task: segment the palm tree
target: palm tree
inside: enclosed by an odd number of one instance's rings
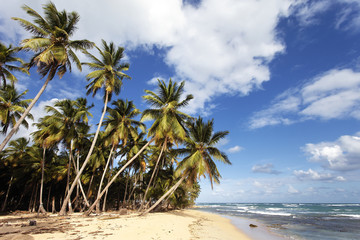
[[[148,145],[154,141],[158,144],[163,143],[163,148],[164,150],[169,142],[180,143],[182,139],[184,139],[186,135],[185,127],[183,125],[185,119],[190,119],[191,117],[179,111],[178,109],[187,105],[188,103],[193,97],[192,95],[187,95],[185,99],[180,102],[181,95],[184,91],[184,81],[178,86],[176,82],[173,84],[171,78],[168,85],[163,81],[158,80],[159,86],[159,95],[149,90],[144,90],[149,95],[144,96],[145,100],[154,106],[159,107],[156,109],[148,109],[143,112],[142,116],[142,120],[155,119],[155,122],[149,130],[148,134],[151,138],[151,140],[121,168],[118,171],[100,194],[100,195],[86,213],[88,216],[94,208],[96,204],[123,170],[127,167],[146,149]]]
[[[202,176],[208,176],[212,187],[214,182],[219,184],[221,176],[213,159],[213,158],[227,164],[231,164],[226,154],[218,149],[214,146],[230,132],[226,131],[222,131],[213,133],[213,120],[209,121],[206,124],[200,116],[195,122],[189,123],[189,136],[185,141],[185,148],[179,149],[177,151],[179,155],[185,155],[185,157],[179,164],[176,170],[175,177],[181,177],[175,185],[170,189],[150,208],[145,211],[142,215],[147,213],[154,209],[164,199],[176,190],[185,179],[191,184],[192,184]]]
[[[102,39],[102,46],[103,50],[97,47],[96,47],[98,51],[101,56],[101,60],[97,58],[93,55],[86,51],[82,51],[93,61],[90,63],[82,63],[90,67],[93,71],[87,75],[87,80],[91,82],[87,86],[87,94],[92,93],[93,97],[100,89],[104,89],[105,93],[104,98],[104,107],[93,141],[87,156],[72,185],[69,191],[65,200],[68,201],[73,190],[76,182],[85,168],[89,160],[96,143],[97,138],[106,112],[108,102],[111,98],[113,93],[119,94],[122,85],[122,81],[124,78],[131,79],[131,77],[122,72],[129,69],[129,64],[127,63],[123,64],[121,61],[124,56],[124,48],[120,47],[116,47],[112,41],[109,45]],[[66,208],[65,201],[59,214],[64,216]]]
[[[93,47],[93,43],[87,40],[70,40],[76,29],[76,25],[79,20],[79,15],[75,12],[68,13],[64,10],[60,12],[57,10],[55,5],[51,1],[43,6],[45,16],[44,18],[38,13],[27,5],[22,6],[23,10],[33,18],[33,23],[20,18],[12,18],[17,21],[28,31],[34,35],[33,38],[25,39],[21,42],[23,50],[29,51],[30,50],[35,52],[28,66],[30,68],[36,65],[38,71],[43,78],[47,75],[47,79],[37,94],[8,135],[0,145],[0,151],[2,151],[9,140],[17,130],[24,119],[38,100],[48,84],[54,77],[57,72],[60,80],[67,70],[71,71],[71,61],[75,62],[79,70],[81,70],[81,65],[79,60],[73,50],[87,49]]]
[[[109,115],[107,117],[104,122],[105,127],[105,131],[106,145],[111,145],[111,149],[100,183],[98,190],[98,198],[102,190],[101,189],[102,185],[106,172],[110,162],[113,152],[121,141],[123,147],[125,147],[130,136],[134,138],[138,135],[137,127],[140,127],[145,133],[145,124],[135,120],[133,118],[140,114],[139,110],[135,108],[135,106],[132,101],[125,101],[121,99],[112,102],[113,108],[109,108],[108,111]],[[100,212],[100,200],[97,206],[97,212]]]
[[[17,80],[17,78],[10,72],[14,71],[23,72],[29,74],[28,70],[25,68],[10,64],[13,63],[19,63],[24,64],[23,60],[22,59],[15,56],[15,54],[21,49],[17,47],[14,48],[11,44],[7,47],[2,43],[0,41],[0,77],[2,80],[3,89],[7,86],[6,80],[10,80],[11,84],[13,85]]]
[[[28,140],[24,138],[18,138],[18,139],[11,141],[10,141],[9,145],[4,152],[5,154],[5,161],[9,163],[7,164],[13,166],[18,165],[20,161],[21,161],[26,157],[28,148],[29,140]],[[2,206],[1,211],[3,211],[6,209],[7,201],[10,190],[12,183],[14,180],[14,174],[11,166],[11,175],[5,199]]]
[[[46,126],[43,131],[46,136],[43,140],[44,140],[44,144],[52,144],[60,142],[63,142],[69,153],[68,172],[66,192],[68,192],[70,176],[71,163],[73,159],[73,140],[78,137],[78,130],[83,125],[88,123],[88,116],[93,116],[89,111],[94,105],[88,106],[86,99],[80,98],[74,101],[67,99],[58,101],[52,106],[46,106],[46,111],[51,114],[46,116],[40,120],[42,126]],[[71,209],[71,203],[69,200],[69,209]],[[78,180],[76,183],[79,184]]]
[[[22,100],[23,96],[28,92],[24,91],[23,93],[19,94],[13,84],[4,86],[4,88],[0,89],[0,118],[2,130],[0,131],[5,135],[9,126],[15,126],[17,119],[19,119],[21,115],[25,110],[28,106],[31,99],[26,100]],[[28,123],[25,119],[21,124],[27,128],[28,128]],[[33,120],[33,116],[29,113],[26,117]]]
[[[143,96],[146,102],[156,108],[151,109],[147,109],[143,112],[141,120],[155,120],[148,132],[148,136],[155,139],[155,143],[161,149],[154,170],[147,187],[141,206],[139,210],[143,208],[147,194],[156,172],[160,160],[163,154],[163,152],[168,150],[172,144],[179,144],[184,140],[187,134],[184,122],[191,119],[191,117],[184,113],[179,111],[179,109],[187,105],[193,96],[188,94],[184,100],[180,101],[181,96],[184,91],[184,81],[181,82],[179,86],[170,79],[168,85],[162,80],[158,80],[159,92],[155,93],[149,90],[146,90],[147,95]]]

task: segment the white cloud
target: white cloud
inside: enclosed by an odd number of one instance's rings
[[[318,118],[326,120],[331,119],[351,118],[360,119],[360,96],[358,93],[360,90],[360,73],[350,69],[334,69],[319,75],[305,84],[296,88],[290,89],[281,94],[273,100],[270,106],[266,109],[254,113],[250,120],[249,127],[253,129],[259,128],[272,125],[285,124],[291,124],[295,122]]]
[[[228,149],[228,152],[233,153],[239,152],[243,150],[243,147],[237,145]]]
[[[259,165],[254,165],[252,168],[252,172],[256,173],[260,173],[275,174],[279,174],[282,172],[272,169],[274,168],[273,164],[269,163],[267,164],[262,164],[264,165],[257,164]]]
[[[306,25],[315,24],[318,22],[317,16],[322,13],[328,10],[329,6],[330,8],[334,0],[323,0],[313,1],[303,0],[301,4],[297,5],[293,10],[301,25],[306,26]]]
[[[333,142],[322,142],[317,144],[313,144],[309,143],[304,147],[304,151],[309,155],[309,160],[313,162],[318,162],[322,163],[323,167],[328,169],[342,171],[346,171],[360,169],[360,132],[354,136],[346,135],[342,136],[337,140]]]
[[[360,22],[360,0],[320,0],[316,1],[306,0],[301,0],[298,4],[293,7],[293,13],[297,18],[301,26],[305,26],[317,24],[320,22],[319,16],[327,11],[331,8],[336,10],[336,18],[334,22],[327,22],[326,24],[334,27],[335,29],[343,31],[354,31],[359,32]]]
[[[226,93],[243,95],[247,95],[252,91],[261,87],[262,83],[270,80],[270,74],[268,64],[276,54],[283,52],[285,46],[277,37],[276,26],[280,17],[289,15],[292,0],[246,0],[242,1],[232,0],[219,1],[215,0],[204,0],[195,8],[188,4],[184,5],[182,0],[159,0],[149,1],[145,0],[121,1],[110,0],[105,3],[93,0],[87,1],[86,8],[82,1],[55,0],[58,10],[77,11],[81,17],[75,39],[81,39],[85,38],[99,43],[101,38],[108,41],[113,40],[129,49],[141,48],[150,50],[154,46],[164,49],[165,53],[164,59],[167,64],[175,69],[177,79],[187,79],[186,90],[196,96],[190,104],[187,111],[193,113],[201,111],[205,113],[211,111],[212,102],[216,96]],[[0,28],[4,28],[3,33],[13,40],[18,32],[22,35],[17,38],[24,38],[22,28],[9,17],[16,16],[28,18],[20,8],[23,2],[16,0],[4,3],[5,7],[0,10],[0,15],[3,22]],[[25,2],[42,14],[41,4],[42,0]]]
[[[334,176],[330,173],[320,173],[311,169],[307,170],[309,171],[299,170],[295,170],[293,173],[299,180],[306,181],[345,181],[345,178],[341,176]]]

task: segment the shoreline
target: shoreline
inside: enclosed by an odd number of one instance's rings
[[[233,224],[230,219],[220,215],[192,209],[187,209],[161,213],[151,213],[144,216],[138,216],[135,212],[128,215],[120,215],[119,212],[110,212],[95,216],[85,217],[80,213],[73,214],[69,216],[59,216],[55,215],[41,216],[37,217],[37,214],[15,214],[0,216],[0,239],[22,239],[29,240],[33,239],[37,240],[50,239],[119,239],[136,239],[141,240],[154,239],[165,240],[169,239],[178,240],[190,240],[197,239],[204,240],[208,239],[229,240],[237,239],[242,240],[253,240]],[[29,226],[29,220],[36,220],[36,226]]]

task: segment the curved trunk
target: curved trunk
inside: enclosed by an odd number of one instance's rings
[[[82,184],[80,179],[79,178],[77,186],[79,186],[85,202],[86,206],[89,207],[90,205],[87,199],[85,192],[84,192]],[[78,168],[79,158],[79,154],[77,157],[77,165],[75,165],[75,162],[73,158],[73,162],[74,168],[75,170],[77,175],[79,171]]]
[[[150,212],[151,211],[163,201],[161,200],[163,200],[169,195],[176,190],[183,181],[185,179],[186,175],[183,175],[181,179],[170,189],[153,205],[148,209],[144,212],[140,214],[140,216],[144,215]]]
[[[17,131],[20,125],[28,114],[32,108],[36,103],[46,88],[49,82],[53,77],[55,74],[57,67],[58,66],[54,67],[53,67],[46,80],[44,84],[35,97],[27,108],[24,112],[20,118],[16,123],[10,132],[3,141],[0,146],[0,152],[4,149],[6,145],[11,138]]]
[[[101,189],[105,175],[110,162],[111,158],[115,145],[113,145],[110,152],[105,168],[102,175],[98,191],[97,197],[99,197],[100,193],[101,193]],[[99,201],[96,207],[96,212],[98,213],[102,212],[100,210],[100,201]],[[105,205],[105,200],[103,204]]]
[[[142,147],[139,152],[124,165],[116,174],[107,185],[100,194],[100,195],[95,201],[89,209],[89,210],[85,212],[85,215],[90,215],[90,214],[95,207],[97,203],[103,195],[109,188],[111,185],[124,169],[134,161],[148,146],[154,139],[151,139],[147,144]]]
[[[98,137],[102,123],[103,120],[106,112],[108,100],[108,91],[106,91],[105,101],[104,106],[103,112],[100,119],[97,130],[94,137],[93,141],[87,156],[80,170],[76,176],[66,197],[62,205],[59,215],[65,215],[66,211],[66,202],[68,202],[73,191],[81,175],[90,159],[90,155],[91,156],[96,143],[96,141]]]
[[[46,152],[46,148],[44,146],[43,151],[43,155],[41,167],[41,178],[40,195],[39,202],[40,202],[39,206],[38,213],[46,213],[46,211],[43,206],[43,190],[44,174],[45,157]]]
[[[163,145],[155,166],[151,177],[147,187],[144,195],[143,200],[140,207],[138,211],[141,211],[143,209],[145,202],[148,191],[155,175],[155,173],[156,171],[160,160],[165,147],[165,140],[163,144]]]

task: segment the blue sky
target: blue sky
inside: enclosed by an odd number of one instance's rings
[[[316,1],[264,0],[230,0],[218,1],[214,0],[192,1],[170,0],[98,1],[92,0],[84,1],[54,0],[59,10],[77,11],[81,17],[78,30],[73,39],[89,39],[100,45],[101,38],[126,48],[126,60],[131,64],[128,73],[133,79],[125,82],[119,97],[133,100],[140,111],[148,108],[141,98],[145,89],[155,89],[157,78],[163,79],[186,80],[186,93],[191,93],[196,97],[185,111],[194,116],[202,115],[207,119],[215,118],[215,130],[230,130],[230,135],[218,145],[229,157],[233,166],[218,164],[222,177],[221,184],[211,189],[208,179],[201,179],[202,190],[198,202],[359,202],[360,196],[360,93],[360,40],[360,0],[320,0]],[[43,107],[58,99],[85,96],[86,74],[88,70],[82,72],[74,71],[60,80],[55,78],[32,111],[37,118],[44,114]],[[0,12],[0,40],[7,43],[18,44],[21,39],[29,36],[11,17],[28,18],[19,7],[25,3],[39,12],[44,1],[0,0],[2,8]],[[18,88],[29,89],[28,98],[32,98],[43,84],[34,70],[30,76],[19,75]],[[95,104],[93,124],[97,124],[102,106],[101,95],[87,98]],[[22,128],[17,136],[25,136],[29,133]],[[79,53],[81,60],[87,60]]]

